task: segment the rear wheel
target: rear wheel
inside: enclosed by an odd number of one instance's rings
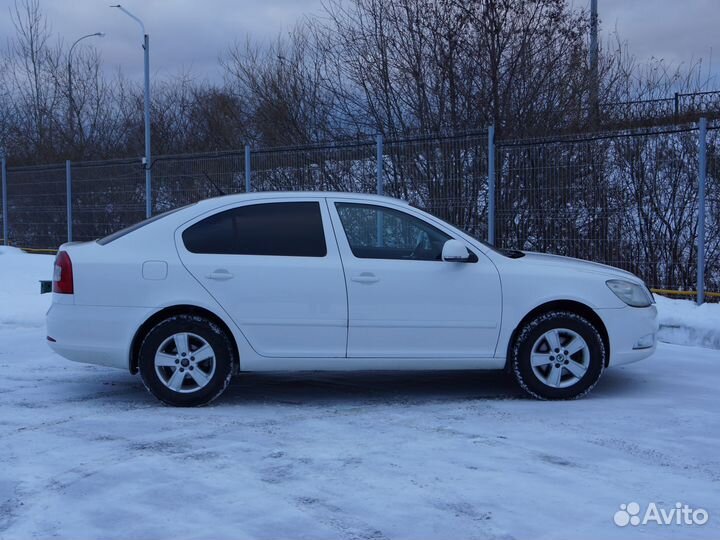
[[[607,354],[603,340],[597,328],[585,318],[573,312],[556,311],[540,315],[526,324],[520,331],[511,353],[511,365],[517,381],[526,392],[538,399],[574,399],[582,396],[592,389],[599,379],[604,367]]]
[[[205,405],[219,396],[229,384],[232,375],[233,353],[230,339],[218,325],[203,317],[188,314],[173,316],[160,322],[149,331],[140,348],[139,355],[139,371],[143,382],[148,390],[156,397],[165,403],[176,406],[192,406]]]

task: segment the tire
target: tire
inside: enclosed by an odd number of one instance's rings
[[[187,407],[206,405],[221,395],[230,382],[233,370],[233,350],[229,336],[214,322],[198,315],[180,314],[161,321],[148,332],[140,346],[138,367],[143,383],[150,393],[167,405]]]
[[[599,380],[605,366],[607,352],[599,331],[591,322],[576,313],[564,311],[554,311],[537,316],[522,327],[512,348],[510,361],[515,378],[523,390],[536,399],[549,400],[564,400],[580,398],[589,392]]]

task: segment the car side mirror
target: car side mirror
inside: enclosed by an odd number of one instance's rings
[[[448,262],[469,262],[471,259],[471,255],[466,246],[461,242],[451,238],[444,243],[442,251],[442,260]]]

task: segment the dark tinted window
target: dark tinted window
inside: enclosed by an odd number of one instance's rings
[[[436,228],[417,218],[406,213],[385,207],[364,204],[336,203],[336,207],[352,252],[358,258],[396,259],[415,260],[441,260],[443,245],[450,237]]]
[[[327,253],[319,204],[315,202],[293,202],[289,203],[270,203],[245,206],[222,212],[209,217],[193,225],[184,231],[182,236],[186,249],[194,253],[322,257]]]

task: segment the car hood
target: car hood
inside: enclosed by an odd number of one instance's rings
[[[613,278],[625,279],[633,282],[643,284],[642,280],[630,272],[604,264],[568,257],[534,252],[524,252],[525,256],[521,260],[530,264],[555,267],[567,270],[591,273],[606,276],[610,279]]]

